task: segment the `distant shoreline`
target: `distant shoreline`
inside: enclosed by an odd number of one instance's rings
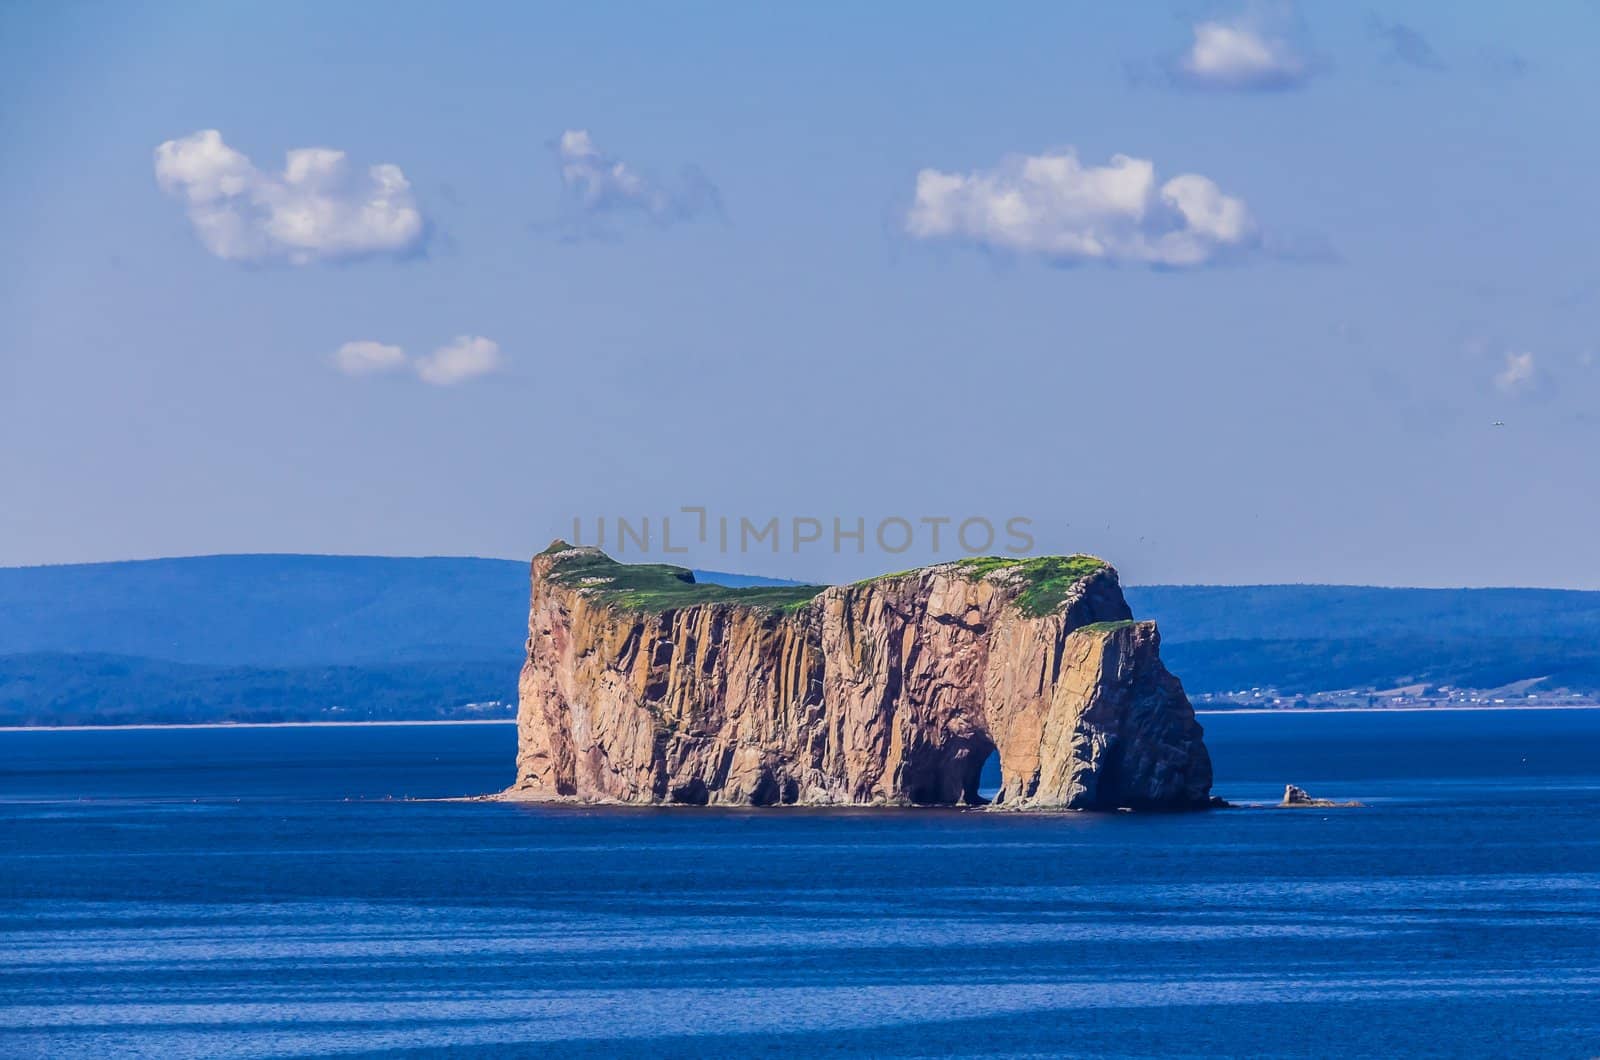
[[[1430,713],[1504,711],[1559,711],[1600,709],[1600,703],[1585,704],[1524,704],[1370,707],[1318,707],[1207,709],[1195,709],[1196,716],[1208,716],[1238,714],[1263,715],[1270,714],[1293,714],[1298,715],[1344,713]]]
[[[401,720],[178,723],[139,723],[123,725],[0,726],[0,734],[27,732],[104,732],[127,731],[302,728],[395,727],[473,725],[516,725],[516,718],[497,719],[435,719]],[[1600,709],[1600,704],[1569,704],[1444,706],[1208,709],[1194,711],[1197,716],[1250,715],[1301,715],[1363,713],[1379,714],[1508,711],[1524,712],[1590,710]]]
[[[0,733],[17,732],[116,731],[227,729],[372,727],[397,727],[463,725],[516,725],[516,718],[498,719],[431,719],[405,720],[327,721],[248,722],[182,723],[137,723],[122,725],[0,726]]]

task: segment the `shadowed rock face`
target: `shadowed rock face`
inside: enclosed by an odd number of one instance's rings
[[[998,749],[1003,781],[996,805],[1006,808],[1198,808],[1207,803],[1212,770],[1201,731],[1178,680],[1162,667],[1155,624],[1132,621],[1113,569],[1089,557],[947,563],[847,586],[736,590],[694,585],[687,570],[615,564],[597,551],[558,544],[534,559],[528,656],[520,682],[518,776],[507,798],[635,803],[860,805],[975,804],[981,764]]]

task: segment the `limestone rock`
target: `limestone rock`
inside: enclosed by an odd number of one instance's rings
[[[1305,790],[1293,784],[1287,784],[1285,789],[1282,801],[1277,805],[1282,808],[1344,808],[1361,806],[1359,802],[1341,802],[1313,797]]]
[[[1286,806],[1293,805],[1310,805],[1316,802],[1304,789],[1289,783],[1285,788],[1282,804]]]
[[[620,565],[597,551],[557,543],[533,561],[528,652],[520,683],[518,774],[506,798],[649,804],[804,805],[979,804],[979,773],[986,757],[998,749],[1003,779],[997,805],[1010,809],[1204,808],[1213,776],[1202,733],[1179,681],[1162,666],[1156,625],[1132,620],[1113,569],[1092,557],[990,558],[947,563],[845,586],[738,589],[696,585],[689,571],[663,565]]]

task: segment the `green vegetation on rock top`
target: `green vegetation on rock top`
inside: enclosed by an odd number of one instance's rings
[[[865,586],[876,582],[908,576],[918,573],[922,568],[913,568],[879,574],[850,583],[853,586]]]
[[[1138,620],[1130,619],[1091,623],[1078,628],[1077,632],[1107,633],[1138,624]]]
[[[631,610],[664,611],[702,604],[723,603],[766,609],[798,610],[827,587],[815,585],[758,586],[737,588],[696,582],[690,569],[664,564],[622,564],[597,550],[583,549],[556,561],[549,575],[552,582],[571,588],[589,590],[601,599]],[[542,556],[562,552],[573,547],[557,541]]]
[[[1068,556],[1017,557],[990,556],[972,557],[955,562],[971,578],[984,578],[999,571],[1025,586],[1015,599],[1016,606],[1027,615],[1038,617],[1054,611],[1077,583],[1108,566],[1103,560],[1082,553]]]
[[[571,552],[557,561],[550,572],[551,581],[567,587],[585,589],[608,601],[633,610],[665,610],[709,603],[723,603],[793,612],[804,607],[827,587],[816,585],[757,586],[736,588],[697,582],[689,569],[665,564],[623,564],[592,548],[578,548],[556,540],[540,556]],[[1035,618],[1055,611],[1080,581],[1108,567],[1104,561],[1092,556],[1080,554],[1065,556],[1023,557],[985,556],[956,560],[954,566],[974,580],[997,574],[1019,589],[1013,603],[1023,612]],[[855,584],[859,585],[918,573],[914,570],[882,575]]]

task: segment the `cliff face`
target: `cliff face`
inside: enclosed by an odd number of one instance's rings
[[[694,584],[678,567],[618,565],[597,551],[556,544],[533,562],[528,655],[520,683],[518,776],[507,798],[740,805],[975,804],[983,760],[998,749],[1004,786],[995,804],[1007,808],[1186,808],[1206,805],[1212,772],[1202,733],[1180,684],[1161,664],[1155,624],[1132,621],[1113,569],[1088,557],[958,561],[846,586],[735,590]]]

